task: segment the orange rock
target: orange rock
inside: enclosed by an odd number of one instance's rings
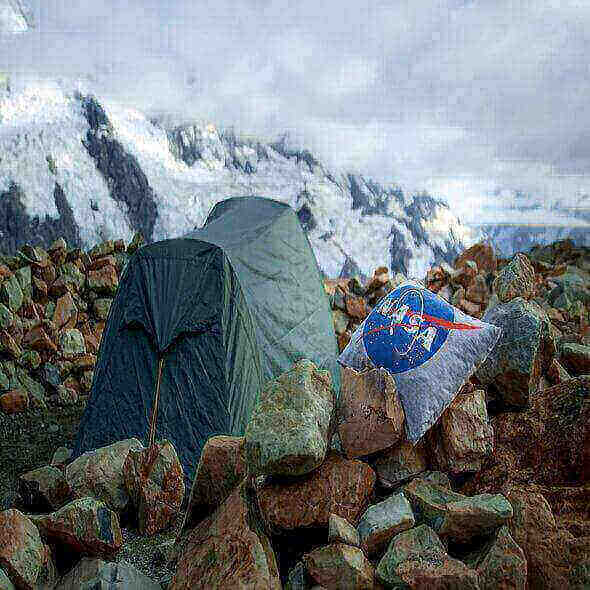
[[[10,390],[0,396],[0,409],[6,414],[11,414],[20,413],[26,410],[29,404],[29,398],[26,392],[19,390]]]
[[[346,295],[345,298],[346,311],[350,317],[360,320],[364,320],[370,311],[363,297],[357,297],[350,295]]]
[[[482,243],[478,243],[464,251],[455,261],[454,265],[457,269],[462,267],[469,259],[476,263],[479,270],[488,273],[494,273],[497,269],[497,260],[492,247]]]
[[[77,311],[74,301],[71,294],[68,292],[60,297],[57,301],[53,317],[53,322],[57,330],[67,326],[67,330],[75,326]],[[74,325],[71,325],[73,319]]]
[[[91,261],[87,268],[88,271],[97,270],[105,266],[109,265],[116,268],[116,258],[112,255],[108,255]]]
[[[342,352],[349,342],[351,337],[351,333],[348,331],[342,333],[337,336],[337,341],[339,349],[339,352]]]
[[[57,347],[51,340],[42,325],[39,325],[26,333],[23,339],[23,345],[28,347],[33,350],[57,352]]]
[[[373,495],[376,479],[376,475],[370,466],[359,460],[347,459],[332,451],[320,467],[314,471],[291,482],[267,482],[257,491],[260,508],[267,522],[281,529],[290,530],[302,527],[328,527],[331,512],[356,525],[362,514],[366,509]]]

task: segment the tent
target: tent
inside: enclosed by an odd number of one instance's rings
[[[258,197],[239,197],[221,201],[211,210],[204,227],[181,238],[160,241],[140,248],[128,262],[112,304],[101,341],[90,396],[77,435],[73,456],[134,436],[147,443],[155,438],[173,442],[184,468],[187,484],[192,481],[203,445],[210,436],[218,434],[242,435],[263,383],[278,376],[298,360],[305,357],[330,370],[338,393],[337,348],[330,307],[315,257],[293,209],[284,203]]]

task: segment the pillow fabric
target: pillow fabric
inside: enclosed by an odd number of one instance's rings
[[[485,359],[501,337],[501,329],[467,315],[434,293],[411,281],[407,281],[382,298],[352,336],[351,340],[337,359],[340,364],[360,372],[382,367],[393,376],[405,413],[407,439],[416,443],[438,419],[455,397],[462,386]]]

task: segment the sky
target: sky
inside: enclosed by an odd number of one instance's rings
[[[590,3],[583,0],[431,0],[362,1],[181,0],[29,0],[35,27],[26,33],[0,35],[0,68],[17,83],[44,78],[68,80],[88,77],[102,94],[145,112],[172,112],[182,119],[194,119],[236,129],[236,133],[271,140],[287,132],[293,145],[311,150],[332,169],[361,173],[385,184],[396,183],[409,192],[426,190],[449,201],[452,210],[468,223],[523,221],[533,223],[579,224],[574,212],[590,212],[590,11]],[[539,210],[525,207],[532,202],[544,204]],[[515,200],[513,191],[525,194]]]

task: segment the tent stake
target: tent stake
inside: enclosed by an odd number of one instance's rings
[[[158,373],[154,398],[151,416],[150,418],[148,447],[151,448],[155,442],[156,426],[157,417],[160,393],[160,386],[163,364],[164,360],[164,356],[161,356],[159,360],[158,369]]]

